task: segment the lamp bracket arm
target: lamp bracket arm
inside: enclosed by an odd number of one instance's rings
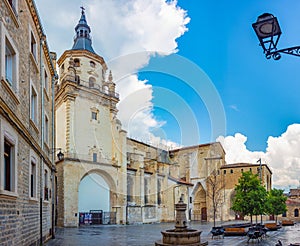
[[[300,46],[295,46],[293,47],[287,48],[271,51],[273,52],[268,52],[269,55],[272,55],[278,53],[282,53],[291,55],[298,56],[300,57]]]

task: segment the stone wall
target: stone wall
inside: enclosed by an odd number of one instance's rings
[[[43,32],[32,0],[22,0],[16,1],[0,0],[0,7],[0,86],[0,193],[0,245],[32,245],[39,244],[40,238],[44,240],[49,237],[52,230],[52,196],[48,201],[44,199],[44,171],[48,170],[50,176],[52,167],[51,159],[52,137],[51,79],[54,72],[49,61],[49,53],[45,42],[41,48],[40,41]],[[4,140],[9,141],[10,146],[11,168],[9,176],[12,180],[10,189],[4,186],[4,180],[8,179],[3,175],[4,165]],[[12,65],[12,80],[7,79],[5,66],[5,46],[10,46],[15,52]],[[30,91],[32,85],[36,89],[37,99],[36,118],[35,122],[31,120],[30,107],[31,96]],[[41,115],[42,104],[49,122],[48,131],[49,140],[42,142],[42,125],[45,115]],[[34,176],[35,182],[33,195],[31,192],[31,163],[34,159],[36,168]],[[31,33],[34,37],[36,43],[35,50],[36,54],[35,59],[31,51],[30,45]],[[44,73],[44,68],[48,75],[47,87],[43,88],[40,84],[45,82],[40,75]],[[49,176],[49,182],[48,189],[52,190]],[[42,214],[40,212],[40,203],[42,203]],[[42,235],[39,229],[42,225]],[[42,94],[44,98],[44,103],[42,103]],[[40,70],[43,63],[43,71]],[[40,219],[40,215],[42,215],[42,223]],[[41,62],[40,55],[43,57]]]

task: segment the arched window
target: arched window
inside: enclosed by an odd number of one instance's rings
[[[299,209],[295,209],[294,212],[294,217],[299,217]]]
[[[90,66],[93,68],[95,68],[96,65],[94,61],[90,61]]]
[[[89,86],[90,88],[94,88],[96,80],[94,79],[96,78],[90,77],[89,80]]]
[[[80,67],[80,61],[77,57],[75,60],[74,58],[74,67]]]
[[[104,87],[103,85],[103,90],[105,94],[109,94],[108,86],[106,84]]]

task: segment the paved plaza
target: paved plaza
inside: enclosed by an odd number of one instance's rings
[[[93,246],[97,245],[110,246],[125,246],[129,245],[134,246],[153,246],[156,241],[161,239],[161,231],[174,228],[174,223],[158,223],[156,224],[124,225],[110,225],[88,226],[82,226],[78,228],[57,228],[56,233],[56,238],[49,241],[45,246]],[[248,236],[233,236],[222,238],[217,238],[211,239],[211,235],[209,232],[213,224],[209,223],[198,223],[190,223],[189,227],[203,231],[202,232],[201,237],[201,241],[208,241],[208,245],[225,245],[229,246],[254,245],[275,246],[278,240],[281,240],[283,246],[287,246],[291,243],[300,243],[300,223],[292,226],[283,227],[277,231],[271,231],[267,233],[267,237],[265,237],[259,242],[252,240],[247,244]]]

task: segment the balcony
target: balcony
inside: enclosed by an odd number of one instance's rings
[[[73,76],[67,75],[62,78],[62,84],[65,82],[71,82],[75,83],[80,86],[94,90],[98,91],[99,92],[104,95],[118,99],[119,99],[119,93],[117,93],[113,91],[105,90],[98,84],[91,82],[83,80],[78,76]]]

